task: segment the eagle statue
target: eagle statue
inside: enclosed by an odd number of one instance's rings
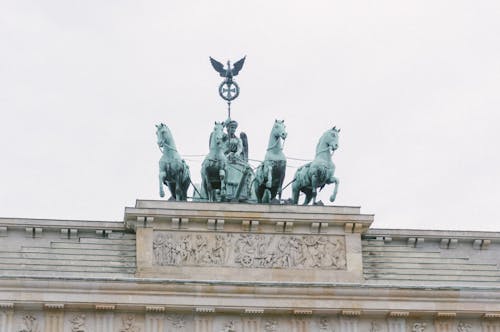
[[[227,69],[225,69],[223,64],[209,56],[210,60],[210,61],[213,67],[220,75],[220,76],[225,78],[228,80],[232,80],[232,77],[237,76],[240,71],[243,67],[246,56],[234,63],[235,64],[231,67],[230,61],[227,62]]]

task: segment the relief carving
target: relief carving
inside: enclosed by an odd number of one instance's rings
[[[120,332],[140,332],[140,328],[136,326],[135,321],[135,316],[131,315],[127,315],[122,317],[122,326],[119,331]]]
[[[172,326],[177,329],[182,329],[187,324],[183,315],[174,314],[172,315],[167,316],[167,320],[171,322]]]
[[[378,332],[380,331],[380,327],[379,326],[376,322],[372,321],[371,324],[370,332]]]
[[[215,234],[211,233],[201,234],[155,232],[153,244],[154,261],[156,265],[168,266],[173,265],[220,266],[258,268],[287,268],[308,269],[312,268],[329,269],[345,269],[346,265],[345,256],[345,244],[342,236],[298,235],[244,234],[235,234],[227,233]]]
[[[320,331],[324,331],[333,332],[334,330],[332,326],[330,329],[330,324],[328,318],[323,317],[319,319],[319,329]]]
[[[416,323],[414,323],[412,328],[412,332],[424,332],[424,331],[426,327],[426,323],[422,323],[418,322]]]
[[[265,332],[276,332],[277,330],[277,326],[278,324],[276,320],[267,320],[264,326]]]
[[[24,328],[18,331],[21,332],[39,332],[38,321],[37,323],[37,318],[29,314],[27,314],[22,317]]]
[[[235,324],[236,323],[232,320],[227,323],[226,323],[224,327],[220,332],[236,332]]]
[[[460,321],[457,327],[457,331],[460,332],[470,332],[472,328],[471,324],[465,323]]]
[[[78,314],[80,315],[76,315],[70,320],[71,326],[71,332],[86,332],[85,326],[86,320],[86,316],[82,314]]]

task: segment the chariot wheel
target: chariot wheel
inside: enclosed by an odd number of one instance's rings
[[[253,263],[254,259],[254,258],[249,255],[245,255],[241,257],[241,264],[246,267],[251,267]]]

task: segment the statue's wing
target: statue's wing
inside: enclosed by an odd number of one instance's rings
[[[214,69],[219,73],[221,77],[225,77],[227,76],[227,72],[224,68],[224,65],[211,57],[210,56],[210,61]]]
[[[244,62],[246,58],[246,56],[244,57],[235,63],[234,63],[232,71],[232,75],[234,76],[238,75],[239,72],[242,68],[244,64]]]
[[[242,154],[243,156],[244,161],[248,162],[249,151],[248,146],[248,141],[246,133],[242,132],[240,134],[240,138],[242,142],[243,148]]]

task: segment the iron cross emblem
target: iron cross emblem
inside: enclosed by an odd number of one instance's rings
[[[239,96],[240,90],[239,86],[233,79],[233,77],[238,75],[243,66],[246,56],[236,62],[232,67],[230,61],[227,61],[227,70],[222,63],[210,57],[210,61],[213,67],[220,75],[224,80],[219,86],[219,94],[221,98],[225,100],[228,104],[228,114],[230,119],[230,106],[231,102]]]

